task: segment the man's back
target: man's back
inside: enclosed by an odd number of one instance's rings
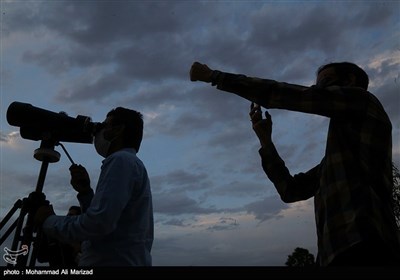
[[[103,228],[104,234],[84,241],[82,245],[82,256],[80,260],[80,266],[118,266],[151,265],[151,257],[150,252],[153,240],[153,219],[152,198],[149,180],[145,166],[137,156],[134,149],[123,149],[112,154],[104,160],[95,195],[86,214],[88,218],[92,217],[98,221],[97,225],[99,229]]]
[[[335,254],[362,240],[369,240],[378,238],[385,241],[393,240],[387,244],[395,244],[395,228],[393,212],[389,203],[392,191],[391,162],[391,123],[379,101],[371,94],[365,91],[363,98],[368,101],[360,101],[360,106],[365,105],[354,115],[346,115],[336,118],[331,118],[329,127],[326,151],[325,157],[321,164],[320,171],[319,189],[315,196],[315,209],[317,228],[320,246],[318,247],[328,249],[319,251],[321,258],[325,261],[330,261]],[[355,94],[350,87],[345,95]]]

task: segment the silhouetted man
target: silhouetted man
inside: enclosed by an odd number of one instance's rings
[[[270,116],[266,112],[266,119],[262,120],[261,110],[256,105],[250,113],[255,131],[261,143],[260,153],[264,171],[273,183],[284,202],[289,203],[307,199],[314,197],[315,214],[318,242],[318,260],[321,266],[334,265],[398,265],[400,249],[392,202],[393,181],[392,176],[392,125],[383,107],[376,97],[367,91],[369,80],[368,75],[358,66],[349,62],[327,64],[318,69],[316,85],[309,87],[279,82],[272,80],[255,78],[213,70],[206,65],[195,62],[192,66],[190,73],[190,81],[201,81],[210,83],[220,90],[233,93],[267,108],[283,109],[324,116],[330,119],[325,155],[320,163],[309,171],[292,176],[271,141],[272,123]]]
[[[35,217],[37,225],[43,223],[44,234],[64,242],[71,242],[82,241],[81,246],[82,253],[79,259],[79,266],[152,266],[151,250],[154,236],[154,228],[151,188],[146,168],[136,154],[139,150],[143,134],[143,121],[141,113],[125,108],[119,107],[110,111],[95,136],[94,143],[97,152],[105,158],[102,163],[101,172],[95,194],[90,186],[90,180],[86,169],[78,164],[70,166],[71,178],[71,184],[78,193],[77,197],[81,205],[82,214],[78,216],[56,216],[50,206],[41,207]]]

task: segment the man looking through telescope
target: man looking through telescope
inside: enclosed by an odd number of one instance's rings
[[[39,208],[35,216],[36,225],[41,225],[45,234],[62,242],[81,242],[81,255],[79,259],[79,266],[152,266],[151,250],[154,236],[154,228],[151,188],[146,168],[142,162],[137,156],[143,135],[143,120],[140,112],[120,107],[109,112],[105,120],[97,129],[94,140],[96,151],[105,158],[102,162],[101,171],[95,194],[91,188],[89,176],[84,166],[73,164],[70,168],[72,186],[78,192],[77,197],[80,203],[82,214],[77,216],[56,216],[51,206],[43,206]]]

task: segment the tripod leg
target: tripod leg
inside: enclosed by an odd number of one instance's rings
[[[13,216],[17,209],[21,208],[22,204],[22,200],[20,199],[18,199],[15,203],[14,205],[3,219],[0,223],[0,230],[2,229],[12,216]],[[0,245],[2,244],[1,242]]]
[[[34,223],[34,218],[38,208],[43,205],[47,205],[50,203],[45,198],[44,192],[42,192],[45,179],[49,163],[59,161],[59,153],[54,151],[55,141],[51,140],[42,140],[40,148],[35,151],[34,157],[38,160],[42,161],[41,167],[36,187],[36,191],[30,194],[28,198],[24,198],[22,202],[20,214],[16,222],[14,222],[12,226],[15,230],[14,238],[12,244],[12,249],[7,251],[11,254],[12,262],[8,263],[8,266],[13,265],[20,267],[25,267],[28,261],[29,256],[31,255],[29,265],[31,266],[35,266],[37,257],[41,254],[41,248],[39,248],[43,239],[42,237],[41,230],[38,232]],[[13,214],[14,213],[9,213],[5,220],[0,223],[1,229]],[[5,240],[12,230],[11,229],[6,232]],[[9,212],[15,212],[17,206],[13,206],[16,208]],[[31,244],[32,246],[32,250],[30,253]],[[21,248],[24,250],[16,251]],[[26,223],[25,220],[25,216],[27,216]]]
[[[23,227],[25,219],[25,217],[28,213],[26,205],[27,203],[27,198],[23,198],[22,205],[21,209],[20,214],[16,222],[16,227],[14,237],[12,244],[11,250],[14,252],[21,248],[24,243],[19,244],[22,240],[21,232],[22,232]],[[17,259],[17,266],[21,266],[21,267],[25,266],[26,262],[28,256],[26,254],[26,258],[24,255],[19,255]],[[29,251],[30,244],[25,244],[28,245],[28,253]]]
[[[23,229],[23,235],[21,240],[21,244],[27,246],[30,251],[30,261],[29,266],[35,266],[36,260],[36,246],[31,245],[36,242],[37,232],[35,238],[34,234],[36,231],[34,223],[34,218],[38,208],[43,205],[48,205],[49,203],[45,198],[44,193],[36,191],[29,194],[27,201],[28,203],[26,204],[27,208],[27,219],[25,225]],[[21,262],[24,266],[27,264],[29,255],[20,255]]]
[[[33,241],[32,246],[31,257],[30,261],[29,266],[35,266],[37,260],[41,261],[40,250],[41,247],[42,249],[48,244],[43,244],[43,234],[41,229],[38,229],[36,235],[36,236]]]
[[[28,198],[23,198],[20,214],[17,221],[16,226],[14,238],[11,251],[15,252],[24,247],[28,252],[28,254],[18,254],[15,266],[20,267],[25,267],[28,261],[29,256],[32,255],[30,251],[31,249],[31,245],[33,241],[34,225],[33,221],[36,211],[40,205],[44,205],[46,202],[44,193],[32,192]]]
[[[11,245],[11,250],[5,247],[6,254],[12,261],[7,264],[8,267],[12,267],[14,265],[14,261],[17,260],[16,264],[23,266],[26,262],[27,256],[29,252],[28,248],[24,246],[23,247],[24,243],[20,243],[22,239],[21,236],[21,232],[23,228],[25,217],[28,213],[27,208],[28,210],[27,203],[27,197],[22,200],[20,199],[16,201],[13,207],[7,214],[0,224],[1,228],[3,228],[14,214],[18,208],[21,208],[20,212],[18,217],[6,231],[0,239],[0,244],[3,244],[4,240],[5,242],[10,235],[15,229],[14,238]],[[25,248],[22,250],[23,254],[21,252],[21,248]]]
[[[17,225],[18,220],[15,220],[13,223],[0,239],[0,245],[3,244],[3,243],[8,237],[16,227]]]
[[[18,209],[22,207],[22,200],[20,199],[18,199],[15,203],[14,205],[3,219],[0,224],[0,230],[3,228],[14,214],[16,211]],[[13,223],[6,231],[2,236],[0,239],[0,244],[1,246],[4,242],[16,227],[18,222],[18,219],[16,219]]]

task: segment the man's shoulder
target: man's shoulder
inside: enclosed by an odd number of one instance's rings
[[[124,149],[119,150],[110,155],[103,161],[103,165],[111,166],[120,166],[120,167],[124,166],[128,166],[137,165],[144,166],[141,160],[137,157],[135,149],[124,148]]]
[[[107,157],[107,159],[111,159],[126,158],[137,158],[135,149],[131,148],[123,148],[113,153]]]

